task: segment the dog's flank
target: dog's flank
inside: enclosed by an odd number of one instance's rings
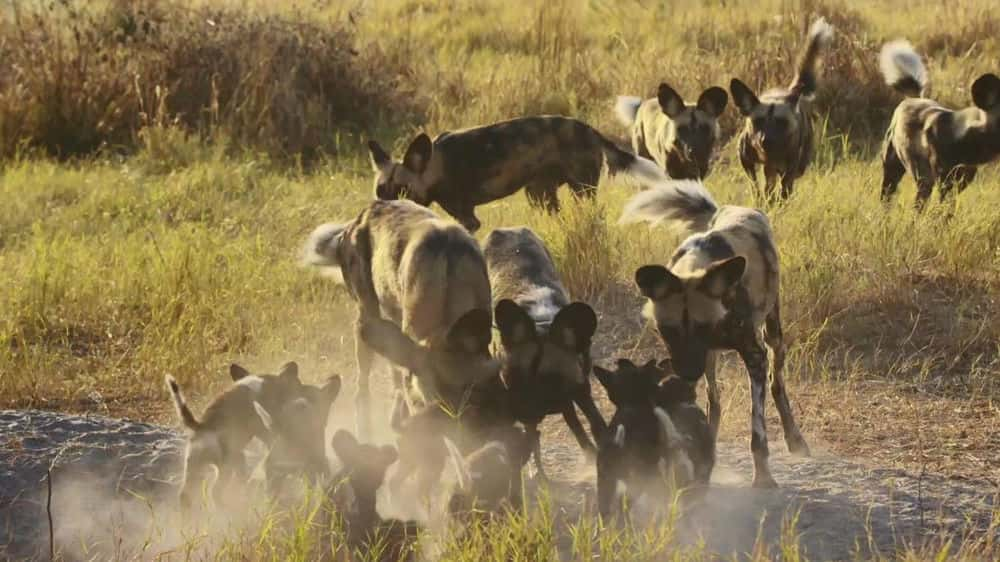
[[[589,196],[595,192],[605,162],[610,173],[626,172],[646,186],[661,181],[666,177],[655,163],[624,150],[582,121],[560,116],[536,116],[515,119],[441,134],[432,142],[426,134],[418,135],[410,145],[401,161],[395,161],[373,140],[368,145],[375,174],[375,196],[380,199],[395,199],[404,196],[424,206],[436,202],[471,232],[481,225],[474,212],[476,206],[509,196],[524,188],[531,203],[553,212],[559,209],[557,189],[567,183],[575,194]]]
[[[971,87],[973,106],[955,110],[947,108],[935,101],[926,98],[929,79],[921,58],[904,39],[886,43],[880,54],[880,67],[887,84],[907,96],[896,108],[885,136],[882,159],[883,167],[882,198],[885,203],[891,201],[903,176],[909,171],[917,183],[916,208],[921,210],[929,198],[935,184],[940,183],[939,194],[943,201],[955,187],[960,194],[974,179],[980,166],[995,160],[1000,154],[1000,77],[991,73],[983,74],[974,81]]]
[[[758,486],[774,486],[768,466],[767,438],[764,417],[764,391],[770,367],[771,391],[782,421],[786,441],[791,451],[806,454],[807,447],[794,421],[782,378],[785,350],[779,311],[779,262],[768,218],[760,211],[742,207],[708,205],[704,197],[697,198],[698,204],[691,204],[691,194],[702,190],[689,185],[677,183],[637,195],[627,206],[627,220],[640,220],[655,224],[663,222],[695,226],[674,253],[667,266],[649,265],[639,268],[635,273],[636,285],[648,301],[643,312],[656,326],[671,355],[672,367],[681,378],[694,382],[704,375],[709,387],[710,425],[713,436],[717,434],[721,409],[715,377],[716,358],[719,350],[732,349],[741,355],[750,375],[752,404],[751,427],[755,474],[754,483]],[[773,352],[773,359],[770,363],[762,342]]]
[[[886,43],[880,51],[879,64],[881,72],[887,85],[908,97],[925,97],[928,84],[928,77],[926,69],[920,56],[908,41],[900,39]]]
[[[784,199],[791,195],[795,180],[804,174],[814,156],[813,124],[809,101],[817,90],[817,66],[822,52],[833,38],[833,28],[822,18],[818,18],[811,26],[798,61],[796,74],[789,88],[769,90],[758,98],[752,89],[737,78],[731,80],[730,89],[734,103],[745,118],[745,125],[737,140],[737,151],[742,167],[756,190],[758,185],[757,169],[762,167],[764,174],[763,196],[768,199],[774,198],[777,180],[781,181],[780,197]]]
[[[728,94],[720,87],[711,87],[705,90],[694,104],[686,103],[680,95],[665,82],[659,85],[657,97],[644,101],[639,98],[630,96],[620,96],[616,102],[615,111],[620,121],[629,128],[633,149],[636,155],[654,160],[672,179],[698,179],[706,177],[710,173],[720,135],[718,120],[728,103]]]

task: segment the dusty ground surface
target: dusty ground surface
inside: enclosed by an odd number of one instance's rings
[[[713,486],[704,503],[688,512],[681,521],[685,541],[703,540],[709,549],[722,555],[750,552],[759,533],[769,543],[777,543],[788,520],[797,516],[796,530],[804,553],[815,559],[841,559],[875,550],[885,553],[904,542],[917,543],[945,532],[959,536],[986,532],[995,503],[996,485],[984,480],[961,479],[936,473],[885,467],[875,459],[848,461],[825,451],[822,443],[814,441],[814,458],[794,459],[784,453],[780,436],[772,434],[772,469],[781,489],[760,491],[749,487],[752,465],[745,441],[722,441]],[[4,531],[0,555],[15,558],[48,553],[45,475],[48,467],[53,466],[53,514],[57,550],[78,552],[82,532],[98,533],[103,541],[125,522],[133,532],[122,541],[146,540],[142,526],[151,524],[151,507],[171,502],[178,482],[181,439],[173,429],[103,417],[83,417],[46,412],[0,410],[0,523]],[[560,512],[570,519],[593,500],[594,473],[560,422],[552,418],[545,423],[543,441],[546,467],[554,480],[553,491]],[[87,495],[114,499],[90,504]]]

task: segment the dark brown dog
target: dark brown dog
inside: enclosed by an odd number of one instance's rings
[[[885,137],[883,163],[882,199],[887,202],[892,199],[904,174],[909,171],[917,183],[917,209],[923,208],[935,184],[940,181],[939,194],[942,200],[957,186],[958,192],[963,191],[975,177],[979,166],[995,160],[1000,154],[1000,77],[991,73],[982,75],[972,83],[971,93],[974,106],[958,110],[947,109],[937,102],[927,98],[928,76],[920,57],[907,41],[897,40],[883,46],[880,57],[881,69],[887,84],[908,97],[896,107]]]

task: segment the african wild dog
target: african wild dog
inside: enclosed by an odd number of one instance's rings
[[[272,436],[270,447],[264,462],[265,477],[268,491],[273,496],[283,493],[288,479],[295,476],[305,476],[315,481],[321,481],[329,476],[329,466],[327,461],[324,435],[331,406],[339,394],[341,387],[341,378],[334,374],[321,386],[303,385],[300,397],[287,402],[276,411],[270,411],[258,402],[254,403],[255,410]]]
[[[710,172],[720,134],[718,121],[728,102],[728,95],[724,89],[713,86],[701,93],[696,104],[687,104],[679,94],[666,83],[660,83],[656,99],[644,100],[630,96],[619,96],[616,106],[616,113],[622,123],[631,129],[632,147],[637,155],[652,159],[673,179],[704,179]]]
[[[434,352],[433,356],[439,359],[431,376],[417,378],[415,391],[426,400],[433,400],[441,392],[452,396],[462,393],[465,386],[478,379],[489,379],[498,372],[499,366],[490,356],[491,324],[491,291],[484,258],[477,241],[462,227],[439,217],[430,210],[407,200],[384,201],[375,199],[355,220],[342,224],[323,224],[312,233],[305,249],[305,261],[313,265],[339,269],[345,285],[358,304],[355,340],[359,374],[357,401],[359,433],[366,434],[370,425],[369,400],[369,377],[374,351],[359,335],[362,319],[385,317],[395,323],[421,346]],[[399,389],[404,383],[398,372],[394,382]]]
[[[216,505],[221,505],[230,486],[244,483],[249,475],[244,450],[252,438],[256,437],[266,443],[270,441],[270,433],[262,423],[255,410],[254,403],[259,403],[270,409],[277,411],[290,401],[300,396],[303,386],[298,377],[298,367],[293,361],[283,366],[278,375],[252,375],[236,363],[230,366],[230,373],[235,383],[212,401],[204,411],[200,419],[190,410],[178,384],[174,378],[168,375],[165,380],[174,401],[178,415],[190,434],[186,448],[183,480],[180,492],[181,507],[185,510],[193,507],[203,487],[207,485],[212,466],[219,471],[212,490]]]
[[[592,307],[580,302],[571,302],[560,280],[551,256],[541,239],[530,228],[500,228],[491,232],[485,242],[484,251],[494,293],[498,300],[494,314],[501,338],[502,376],[509,391],[509,406],[514,417],[524,424],[534,439],[535,464],[540,474],[544,474],[541,461],[539,424],[548,415],[561,414],[582,448],[592,454],[595,449],[578,418],[574,405],[578,406],[587,418],[595,440],[603,433],[605,423],[592,398],[590,380],[592,363],[590,355],[591,339],[596,329],[597,319]]]
[[[520,473],[531,454],[532,439],[523,429],[511,426],[495,434],[495,438],[479,448],[463,456],[456,445],[449,440],[445,442],[459,477],[458,489],[451,495],[447,511],[454,517],[467,520],[474,513],[485,513],[489,515],[499,512],[504,506],[516,509],[521,507]]]
[[[676,375],[665,385],[665,371],[652,360],[639,367],[626,359],[620,359],[614,372],[595,366],[595,375],[607,391],[609,399],[617,409],[608,427],[599,441],[597,476],[598,509],[601,515],[609,515],[621,486],[636,488],[637,496],[658,489],[664,476],[668,478],[674,489],[679,490],[691,484],[707,485],[714,462],[714,441],[706,438],[708,431],[690,423],[696,419],[686,411],[682,412],[684,427],[678,427],[673,414],[658,402],[663,401],[677,412],[681,403],[693,402],[691,385],[678,381]],[[686,434],[682,428],[694,429],[694,433]]]
[[[940,179],[939,195],[943,201],[954,186],[963,191],[976,175],[978,166],[991,162],[1000,156],[1000,77],[991,73],[983,74],[972,83],[971,92],[974,106],[958,110],[949,109],[926,97],[928,81],[927,73],[920,57],[906,40],[896,40],[883,45],[880,58],[881,70],[887,84],[907,97],[895,110],[885,137],[883,159],[882,200],[888,202],[893,197],[904,174],[909,170],[917,184],[917,208],[923,208],[935,184]]]
[[[655,322],[660,335],[670,352],[674,371],[687,381],[696,381],[705,373],[708,385],[710,424],[713,436],[717,435],[721,410],[715,376],[717,353],[723,350],[737,350],[748,370],[752,398],[751,448],[754,459],[754,486],[765,487],[776,485],[768,468],[768,448],[765,421],[765,390],[768,380],[768,356],[763,343],[772,350],[771,391],[782,422],[786,443],[792,453],[808,455],[808,448],[794,420],[782,376],[786,352],[779,312],[779,262],[768,218],[758,210],[733,206],[719,207],[701,183],[685,180],[641,193],[627,203],[621,222],[665,222],[690,235],[675,251],[668,266],[648,265],[637,269],[635,279],[641,293],[649,299],[643,313]]]
[[[762,165],[765,177],[764,198],[773,199],[776,180],[780,177],[782,198],[788,198],[792,193],[794,181],[803,175],[814,155],[813,127],[809,101],[817,89],[816,66],[822,50],[833,38],[833,28],[822,17],[812,24],[807,37],[807,43],[798,60],[798,73],[788,89],[775,89],[765,92],[759,99],[750,88],[738,79],[732,79],[730,87],[734,103],[746,120],[746,124],[738,139],[738,153],[741,165],[757,189],[757,167]]]
[[[523,187],[531,203],[542,206],[552,213],[558,211],[557,188],[566,182],[576,195],[592,195],[600,178],[602,166],[606,159],[610,173],[626,171],[643,183],[655,183],[665,178],[654,163],[621,149],[587,124],[572,118],[557,116],[532,116],[441,134],[432,142],[426,134],[420,134],[410,144],[401,162],[397,162],[375,141],[369,141],[371,162],[376,173],[375,194],[378,199],[397,199],[403,195],[424,206],[436,202],[471,232],[475,232],[481,224],[474,214],[474,207],[514,194]]]

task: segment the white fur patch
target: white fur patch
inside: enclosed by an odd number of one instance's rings
[[[627,486],[624,481],[619,479],[615,482],[614,505],[620,505],[623,499],[627,493]]]
[[[921,89],[925,89],[928,79],[926,69],[920,56],[908,41],[900,39],[886,43],[881,49],[879,59],[880,69],[887,84],[893,86],[903,80],[908,78],[917,82]]]
[[[618,96],[615,106],[615,113],[619,121],[626,126],[631,126],[635,121],[639,109],[643,100],[635,96]]]
[[[469,492],[471,488],[472,480],[467,463],[456,446],[449,438],[445,437],[443,438],[455,475],[458,489],[464,492]]]
[[[262,392],[263,380],[259,376],[251,375],[252,376],[247,376],[239,380],[236,384],[248,388],[254,395],[258,395]]]
[[[319,267],[324,275],[331,277],[336,281],[343,283],[343,276],[337,257],[337,250],[342,234],[348,224],[327,223],[317,227],[309,236],[303,248],[301,260],[302,265]]]
[[[615,435],[613,439],[614,444],[619,447],[624,447],[625,444],[626,432],[624,425],[620,425],[617,426]]]
[[[650,188],[658,186],[670,180],[661,167],[653,161],[637,155],[635,161],[630,164],[627,169],[628,173],[634,177],[645,187]]]
[[[678,448],[682,446],[684,441],[683,437],[674,424],[668,413],[662,407],[655,407],[654,414],[657,418],[663,430],[666,441],[665,445],[669,448]]]
[[[826,45],[833,37],[834,33],[834,29],[832,25],[826,21],[825,17],[821,17],[814,21],[810,28],[808,36],[810,40],[817,38],[821,45]]]
[[[263,406],[259,402],[255,401],[253,403],[255,411],[258,416],[266,429],[269,431],[273,431],[273,420],[271,416]]]
[[[699,225],[706,222],[717,211],[718,207],[711,195],[700,181],[693,180],[669,180],[658,183],[654,188],[638,193],[627,202],[619,219],[619,224],[645,222],[655,225],[666,223],[681,231],[700,231]]]
[[[534,320],[536,324],[550,324],[561,308],[556,304],[556,299],[559,295],[553,288],[541,286],[532,289],[522,295],[522,299],[533,301],[527,311],[528,315]]]

